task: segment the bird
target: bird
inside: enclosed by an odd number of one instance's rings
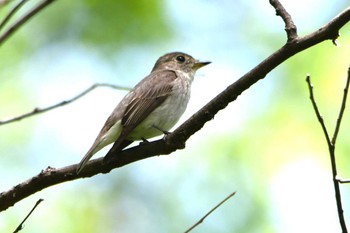
[[[92,145],[80,162],[77,167],[76,173],[79,174],[93,155],[109,144],[114,143],[110,150],[104,158],[104,162],[108,163],[112,157],[110,152],[117,152],[122,150],[134,141],[142,140],[145,141],[150,138],[164,134],[168,134],[170,129],[176,124],[185,110],[189,101],[191,92],[191,84],[198,69],[211,63],[208,61],[202,62],[183,52],[171,52],[160,57],[156,62],[150,74],[143,79],[120,101],[106,121]]]

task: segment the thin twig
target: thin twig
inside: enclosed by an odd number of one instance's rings
[[[342,119],[343,114],[346,106],[347,95],[349,87],[350,77],[350,66],[348,69],[348,74],[346,84],[343,93],[343,97],[341,107],[339,113],[335,130],[332,140],[332,144],[335,145],[336,143],[337,136],[339,131]]]
[[[56,0],[43,0],[43,1],[30,10],[28,13],[23,16],[11,26],[2,34],[0,36],[0,46],[1,46],[3,42],[7,39],[26,22],[40,11],[50,4]]]
[[[326,138],[330,156],[332,171],[333,181],[335,193],[338,216],[341,227],[343,233],[348,233],[345,220],[343,212],[341,194],[339,185],[339,181],[337,178],[337,171],[335,153],[335,147],[336,135],[339,130],[339,128],[335,130],[334,135],[331,142],[328,132],[318,108],[313,94],[313,88],[310,79],[309,74],[306,79],[309,88],[310,96],[311,101],[317,117],[320,123]],[[342,102],[342,106],[338,118],[337,127],[341,126],[340,125],[344,109],[345,109],[345,105],[347,94],[348,87],[349,83],[350,75],[348,75],[348,79],[344,90],[344,94]],[[334,144],[333,142],[334,139]]]
[[[96,83],[98,84],[94,84],[76,96],[68,100],[61,101],[61,102],[45,108],[36,108],[30,112],[21,115],[5,120],[0,120],[0,126],[6,124],[21,120],[35,115],[40,114],[53,109],[64,106],[73,102],[87,94],[91,91],[98,87],[103,87],[101,86],[109,87],[121,90],[131,90],[128,88],[124,87],[110,84],[102,83]]]
[[[24,219],[15,230],[14,233],[16,233],[23,229],[23,225],[24,223],[36,208],[43,200],[44,199],[39,199],[36,203],[32,209]]]
[[[278,16],[281,16],[285,24],[285,30],[287,34],[287,38],[288,42],[290,42],[298,38],[297,29],[296,25],[295,25],[291,16],[286,10],[283,5],[278,1],[280,0],[270,0],[270,4],[275,8],[277,17]]]
[[[11,10],[0,24],[0,32],[2,29],[15,13],[29,0],[23,0],[21,1]]]
[[[229,199],[236,194],[236,191],[234,192],[229,195],[223,200],[213,208],[197,222],[187,230],[183,233],[187,233],[191,231],[200,224],[213,212],[224,203]]]
[[[350,183],[350,179],[343,179],[339,176],[337,176],[336,179],[339,183],[344,184]]]
[[[346,179],[348,180],[339,179],[341,180],[338,179],[338,182],[342,184],[345,184],[350,183],[350,180]]]
[[[327,143],[327,145],[331,145],[331,143],[329,135],[323,119],[322,115],[321,115],[317,106],[317,104],[314,97],[313,90],[313,84],[312,86],[310,75],[307,75],[306,81],[308,84],[309,92],[310,96],[309,97],[311,101],[315,112],[318,120],[320,123],[326,139]]]

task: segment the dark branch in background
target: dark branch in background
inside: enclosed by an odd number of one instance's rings
[[[43,200],[44,199],[39,199],[36,203],[32,209],[24,219],[15,230],[14,233],[16,233],[23,229],[23,225],[25,222],[36,208]]]
[[[3,42],[7,39],[17,30],[25,23],[31,18],[43,9],[50,4],[56,0],[43,0],[43,1],[30,10],[28,13],[23,16],[7,29],[4,33],[0,35],[0,46],[1,46]],[[8,17],[12,18],[11,17],[11,14],[10,17],[8,14]],[[9,13],[12,14],[11,12]]]
[[[333,180],[334,187],[337,207],[338,212],[338,216],[343,233],[347,232],[346,222],[345,221],[343,212],[341,196],[340,189],[339,185],[340,181],[337,177],[337,168],[336,163],[335,146],[337,137],[342,119],[343,114],[345,109],[348,90],[349,86],[350,74],[350,67],[348,73],[346,85],[345,85],[343,97],[335,129],[332,140],[330,139],[328,131],[326,127],[322,116],[321,115],[314,97],[313,91],[313,87],[311,82],[309,74],[306,79],[308,86],[310,95],[310,99],[312,103],[315,113],[324,133],[327,143],[329,151],[331,163]],[[342,183],[346,183],[344,180]]]
[[[11,18],[28,0],[23,0],[19,2],[9,13],[0,24],[0,32],[3,29],[6,24]]]
[[[196,223],[194,225],[184,232],[185,233],[187,233],[191,231],[204,221],[208,216],[224,203],[229,199],[237,193],[235,192],[233,192],[213,208],[205,215]]]
[[[130,88],[109,84],[102,83],[98,83],[91,86],[76,96],[68,100],[63,101],[54,105],[44,108],[36,108],[30,112],[21,115],[5,120],[0,120],[0,126],[6,124],[21,120],[25,118],[26,118],[39,114],[52,110],[59,107],[62,107],[75,101],[87,94],[93,90],[98,87],[103,87],[101,86],[113,88],[121,90],[130,90]]]
[[[0,193],[0,211],[5,210],[19,201],[43,189],[53,185],[72,180],[85,177],[90,177],[100,173],[106,173],[115,168],[123,166],[136,161],[158,155],[169,154],[178,149],[184,148],[185,143],[189,137],[201,129],[207,121],[212,120],[216,113],[225,108],[231,102],[237,99],[240,94],[261,79],[262,79],[272,70],[292,56],[302,51],[328,39],[335,40],[338,36],[339,31],[350,19],[350,7],[349,7],[321,28],[310,34],[304,37],[298,38],[287,43],[234,83],[229,86],[222,92],[213,99],[163,140],[162,139],[130,148],[123,151],[115,156],[114,160],[107,164],[102,163],[103,158],[96,159],[89,162],[82,172],[77,175],[76,172],[77,164],[58,169],[50,168],[43,171],[39,174],[5,192]]]

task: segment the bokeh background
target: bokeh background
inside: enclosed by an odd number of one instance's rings
[[[107,174],[56,185],[33,195],[0,214],[0,232],[13,232],[39,198],[45,199],[26,222],[24,232],[141,232],[145,233],[164,232],[183,232],[231,192],[237,191],[236,195],[207,218],[194,232],[340,232],[337,215],[327,145],[311,105],[305,78],[309,73],[315,86],[315,96],[331,134],[336,121],[350,60],[350,24],[341,30],[340,46],[335,46],[329,41],[294,56],[244,93],[234,102],[218,114],[187,142],[186,149],[167,156],[160,156],[133,163]],[[45,107],[73,97],[95,83],[108,83],[131,87],[148,74],[159,56],[171,51],[182,51],[202,60],[209,60],[213,63],[199,71],[193,85],[192,98],[186,112],[179,123],[184,121],[220,92],[281,46],[286,40],[283,23],[267,1],[151,0],[128,1],[96,0],[72,1],[58,0],[32,19],[0,47],[0,119],[6,119],[30,111],[36,107]],[[92,143],[107,117],[126,92],[105,87],[101,87],[70,105],[33,117],[0,127],[0,193],[37,174],[48,166],[57,168],[79,162]],[[326,23],[348,5],[348,1],[284,0],[284,5],[294,18],[300,35],[308,34]],[[347,108],[340,132],[336,151],[340,176],[349,179],[350,125],[350,114]],[[341,188],[346,219],[350,227],[350,187],[342,184]],[[3,18],[18,1],[13,1],[0,7],[0,17]],[[39,1],[31,0],[16,14],[20,16]],[[106,149],[95,156],[104,156]]]

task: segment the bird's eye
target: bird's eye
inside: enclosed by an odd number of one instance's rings
[[[176,59],[178,62],[183,63],[185,61],[185,57],[180,55],[181,56],[177,56]]]

